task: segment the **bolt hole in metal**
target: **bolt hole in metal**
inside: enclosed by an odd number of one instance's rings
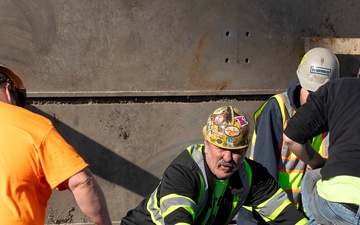
[[[250,59],[249,58],[245,58],[244,62],[245,60],[245,63],[249,63],[250,61]],[[250,36],[250,32],[246,31],[248,32],[245,32],[245,36],[248,37]]]
[[[245,63],[249,63],[250,61],[250,59],[248,58],[246,58],[244,59]],[[225,58],[225,63],[229,63],[230,61],[230,59],[229,58]]]
[[[229,63],[230,61],[230,59],[229,58],[225,58],[225,63]],[[245,58],[245,63],[249,63],[250,61],[250,59],[249,58]],[[230,32],[228,31],[226,31],[225,34],[227,37],[230,36]],[[250,36],[250,32],[245,32],[245,36],[247,37]]]

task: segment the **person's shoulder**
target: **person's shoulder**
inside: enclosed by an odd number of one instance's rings
[[[341,77],[343,78],[334,79],[328,82],[324,85],[322,86],[333,86],[344,85],[348,85],[353,86],[360,85],[360,78],[356,77]]]
[[[30,123],[31,121],[39,125],[40,124],[42,124],[46,126],[52,126],[53,124],[50,119],[44,116],[29,110],[24,108],[21,108],[22,111],[21,112],[23,117],[27,119]]]
[[[264,104],[265,104],[265,107],[264,108],[272,109],[277,108],[275,109],[279,108],[279,100],[277,99],[282,98],[283,94],[284,95],[288,96],[287,95],[286,93],[281,93],[274,95],[269,98]]]
[[[29,132],[29,133],[34,134],[36,133],[39,134],[48,132],[53,126],[54,128],[53,124],[50,119],[42,115],[35,112],[33,112],[26,108],[22,108],[17,106],[14,106],[11,117],[15,122],[13,123],[21,124],[22,129]]]
[[[187,147],[189,148],[183,150],[179,155],[174,158],[174,160],[169,164],[174,166],[174,165],[187,167],[190,169],[194,169],[194,168],[196,164],[194,160],[193,161],[194,156],[192,155],[191,151],[187,150],[190,148],[194,148],[197,146],[195,145],[191,146]],[[198,152],[200,160],[202,157],[203,159],[202,152]],[[193,149],[193,151],[198,151],[194,149]]]
[[[246,157],[245,160],[248,164],[252,170],[262,170],[266,169],[262,164],[256,161]]]
[[[247,162],[250,168],[253,180],[253,181],[257,181],[254,183],[257,183],[261,181],[266,181],[270,179],[274,179],[271,175],[266,167],[265,167],[260,163],[250,159],[246,158],[246,162]]]
[[[193,159],[188,150],[186,149],[185,149],[167,166],[164,172],[164,177],[173,177],[170,179],[185,179],[185,178],[189,179],[189,177],[197,177],[197,175],[199,171],[199,167]]]
[[[261,117],[266,114],[268,114],[268,113],[277,115],[280,114],[281,110],[280,107],[279,102],[276,97],[276,95],[274,95],[264,102],[260,108],[258,109],[256,113],[257,113],[259,117]]]
[[[351,93],[356,93],[354,94],[358,95],[358,91],[360,87],[360,78],[356,77],[341,77],[343,78],[334,79],[321,86],[315,93],[322,95],[325,93],[329,93],[333,95],[339,95],[339,93],[340,93],[345,96],[350,95],[355,96]]]

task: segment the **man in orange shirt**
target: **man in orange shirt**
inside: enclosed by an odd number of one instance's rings
[[[103,192],[88,168],[88,164],[77,154],[73,147],[66,142],[56,130],[50,120],[23,108],[26,101],[26,90],[20,78],[8,68],[0,65],[0,138],[0,218],[2,224],[12,224],[19,225],[29,224],[40,225],[44,224],[47,201],[50,197],[52,189],[63,190],[70,190],[83,213],[96,224],[111,225],[105,198]]]

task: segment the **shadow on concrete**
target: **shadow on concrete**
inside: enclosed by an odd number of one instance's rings
[[[57,119],[33,106],[29,105],[25,107],[35,113],[42,115],[51,120],[58,131],[70,145],[72,145],[76,150],[84,159],[89,165],[89,167],[93,173],[102,178],[125,188],[135,193],[144,197],[153,191],[153,190],[159,183],[160,179],[151,174],[134,164],[130,162],[101,145],[68,126]],[[144,178],[147,182],[142,182]],[[88,153],[91,149],[91,154]]]

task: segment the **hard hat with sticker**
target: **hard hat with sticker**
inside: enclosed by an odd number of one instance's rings
[[[206,140],[215,145],[221,148],[228,149],[237,149],[246,148],[249,144],[249,124],[244,113],[240,112],[238,109],[231,106],[224,106],[215,110],[209,117],[206,124],[203,129],[203,133]]]
[[[303,57],[298,67],[297,71],[297,75],[301,86],[307,90],[313,92],[317,90],[321,86],[329,81],[333,79],[339,78],[339,63],[337,58],[335,54],[330,50],[326,48],[321,47],[317,47],[308,51]]]

